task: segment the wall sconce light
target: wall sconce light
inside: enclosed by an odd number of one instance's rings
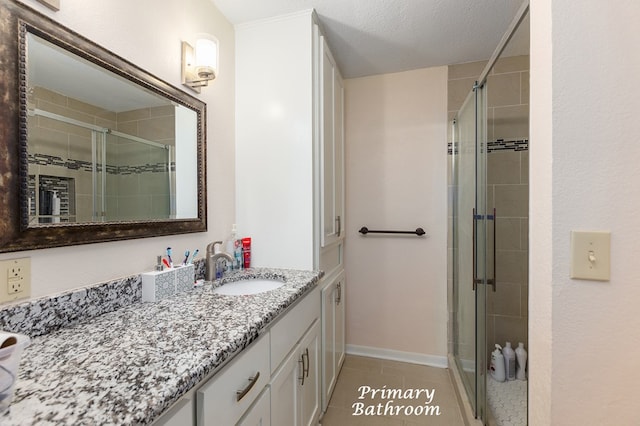
[[[194,48],[188,42],[182,41],[182,84],[189,87],[198,93],[201,93],[201,87],[206,87],[209,81],[216,78],[218,71],[218,40],[201,38],[197,40]]]

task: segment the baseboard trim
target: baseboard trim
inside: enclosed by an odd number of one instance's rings
[[[410,363],[430,366],[442,368],[448,368],[448,360],[446,356],[440,356],[401,351],[357,345],[346,345],[346,350],[347,354],[377,358]]]

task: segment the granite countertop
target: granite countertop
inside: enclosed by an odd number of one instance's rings
[[[273,291],[247,296],[223,296],[211,292],[218,284],[211,284],[153,303],[137,303],[33,339],[23,353],[15,394],[9,412],[0,418],[1,425],[125,425],[150,424],[183,395],[254,340],[264,328],[295,301],[314,287],[322,276],[321,272],[266,269],[255,269],[230,274],[221,284],[243,278],[277,278],[285,280],[285,285]]]

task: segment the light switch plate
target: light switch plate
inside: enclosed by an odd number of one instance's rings
[[[577,279],[608,281],[610,278],[610,232],[598,231],[571,231],[571,269],[570,278]]]

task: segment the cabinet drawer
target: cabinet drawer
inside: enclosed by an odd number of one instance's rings
[[[265,333],[250,348],[246,349],[197,391],[197,425],[206,426],[215,424],[224,425],[235,424],[249,407],[264,388],[270,379],[269,356],[269,333]],[[236,392],[244,390],[248,391],[242,397]],[[255,378],[256,374],[260,375]]]
[[[273,373],[316,318],[320,318],[320,308],[321,302],[319,292],[319,288],[316,287],[308,294],[289,312],[275,324],[270,328],[271,344],[271,373]]]

